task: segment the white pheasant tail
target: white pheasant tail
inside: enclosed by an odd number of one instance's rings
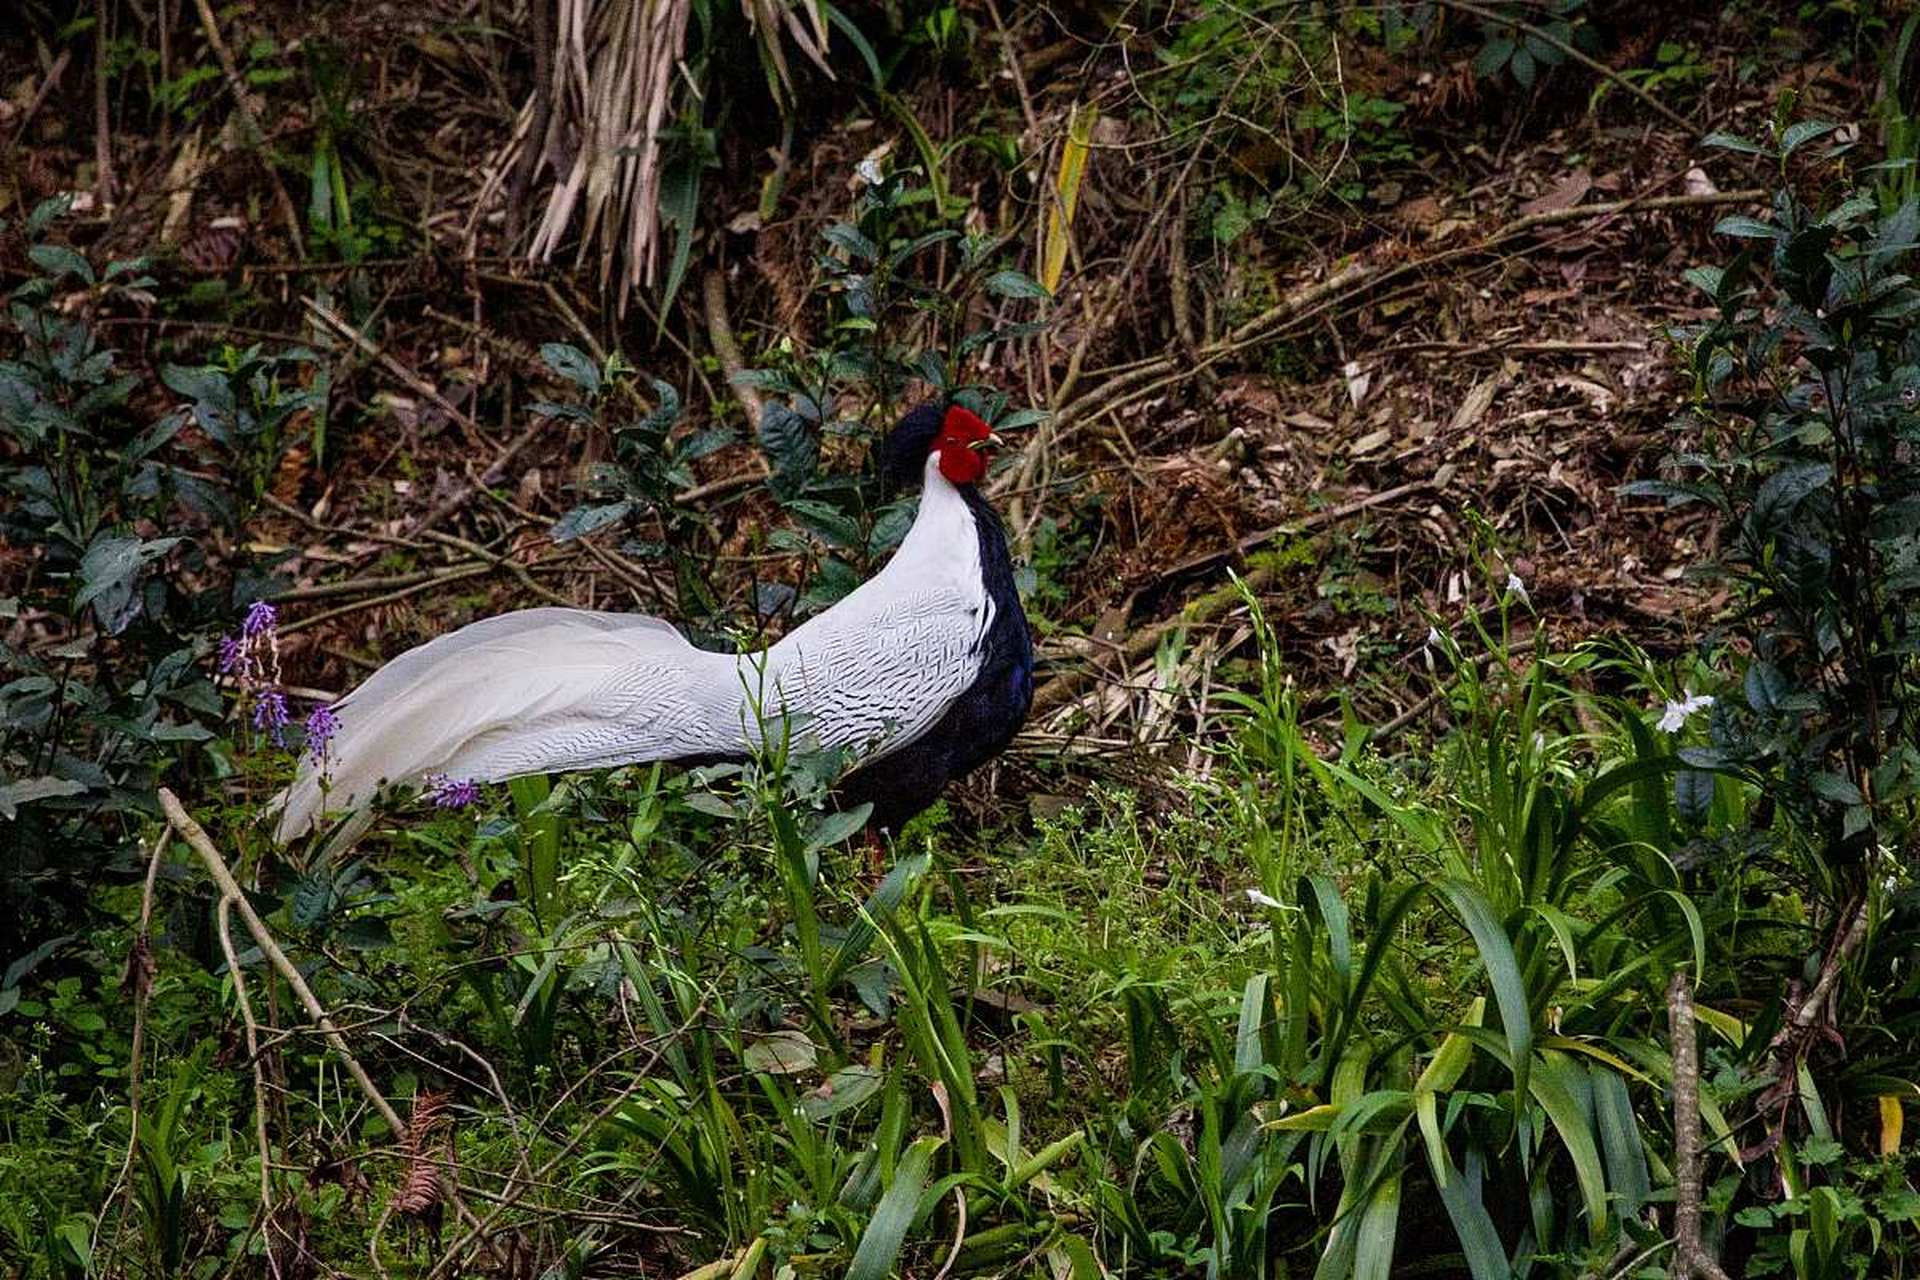
[[[930,730],[977,676],[995,607],[984,586],[975,516],[932,454],[926,460],[919,512],[904,541],[883,569],[837,604],[762,652],[733,656],[694,649],[671,625],[650,617],[543,607],[486,619],[414,648],[379,669],[335,707],[339,723],[322,769],[305,760],[294,783],[277,798],[276,839],[285,843],[317,825],[326,812],[363,812],[382,786],[416,784],[434,775],[491,782],[527,775],[670,759],[744,755],[757,743],[760,724],[777,725],[784,715],[803,720],[805,736],[869,761],[896,751]]]

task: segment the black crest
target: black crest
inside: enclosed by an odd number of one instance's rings
[[[932,401],[910,410],[884,438],[878,451],[877,472],[884,492],[889,493],[915,488],[920,484],[927,457],[943,426],[947,405],[942,401]]]

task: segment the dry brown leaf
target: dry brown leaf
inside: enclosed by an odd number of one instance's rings
[[[1491,405],[1500,381],[1499,374],[1482,380],[1469,390],[1450,422],[1449,431],[1453,433],[1463,432],[1472,428],[1485,414]]]
[[[1574,171],[1561,180],[1551,190],[1539,197],[1522,205],[1521,214],[1530,216],[1570,209],[1579,204],[1593,186],[1592,177],[1585,169]]]

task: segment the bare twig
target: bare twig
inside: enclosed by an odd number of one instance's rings
[[[169,789],[161,787],[157,795],[164,813],[200,858],[224,896],[236,904],[251,935],[273,967],[288,984],[364,1096],[397,1137],[405,1132],[406,1124],[372,1081],[299,971],[286,956],[251,905],[244,892],[204,829],[198,824]]]
[[[762,402],[757,389],[743,378],[744,365],[728,315],[724,277],[717,267],[706,272],[703,283],[703,301],[710,345],[721,364],[728,386],[745,410],[750,428],[757,429],[761,418]]]
[[[197,853],[225,899],[233,903],[264,956],[289,987],[357,1087],[397,1139],[404,1137],[408,1126],[373,1081],[296,966],[287,957],[253,907],[209,836],[168,788],[162,787],[156,793],[164,815]],[[477,1226],[477,1220],[464,1202],[450,1192],[449,1197],[464,1223]]]
[[[194,0],[203,32],[218,61],[228,88],[233,97],[248,147],[254,151],[266,173],[275,195],[275,199],[297,256],[304,258],[305,252],[298,214],[269,156],[263,131],[254,113],[236,62],[220,33],[217,21],[208,0]]]
[[[1206,346],[1190,360],[1174,353],[1140,361],[1110,372],[1106,380],[1056,407],[1049,429],[1056,441],[1068,428],[1190,379],[1218,361],[1321,319],[1326,312],[1373,293],[1385,285],[1459,258],[1488,253],[1542,226],[1666,209],[1752,203],[1765,198],[1765,191],[1748,189],[1675,196],[1641,196],[1521,216],[1505,223],[1474,244],[1447,249],[1418,260],[1389,266],[1381,262],[1350,262],[1324,280],[1305,285]]]
[[[1702,1244],[1700,1222],[1702,1186],[1699,1101],[1699,1072],[1692,988],[1684,967],[1675,971],[1667,990],[1673,1073],[1673,1095],[1675,1162],[1674,1260],[1668,1274],[1677,1280],[1730,1280]]]
[[[432,577],[418,583],[377,596],[353,602],[281,625],[278,630],[282,636],[321,625],[332,620],[366,609],[400,601],[436,585],[476,576],[491,571],[493,565],[483,563],[458,566],[452,569],[439,571]]]
[[[439,389],[421,375],[397,359],[340,316],[311,297],[302,297],[301,303],[311,316],[344,338],[387,370],[413,391],[431,401],[460,426],[470,445],[478,445],[485,442],[484,434],[471,416],[448,400]]]
[[[1868,902],[1864,894],[1851,914],[1848,924],[1829,949],[1814,985],[1793,1015],[1792,1024],[1797,1031],[1806,1032],[1818,1023],[1835,989],[1846,959],[1864,942],[1868,921]]]
[[[258,1024],[253,1013],[243,971],[231,938],[230,918],[233,899],[223,895],[216,908],[217,932],[243,1023],[255,1098],[255,1134],[260,1161],[261,1222],[269,1238],[266,1253],[270,1272],[277,1278],[279,1274],[278,1255],[272,1245],[273,1201],[271,1180],[272,1158],[267,1126],[267,1083],[260,1049]]]
[[[384,575],[353,578],[337,582],[321,583],[291,588],[268,597],[275,604],[305,602],[363,595],[441,581],[452,571],[484,567],[481,562],[462,562],[451,566],[402,574]]]
[[[103,215],[109,211],[115,194],[112,151],[107,68],[108,19],[106,0],[94,0],[94,82],[96,197],[99,210]]]
[[[1234,548],[1198,557],[1168,571],[1168,575],[1205,568],[1254,548],[1277,536],[1303,534],[1337,522],[1358,513],[1432,487],[1431,480],[1422,480],[1347,502],[1245,538]],[[1167,620],[1136,630],[1121,649],[1119,667],[1124,672],[1153,654],[1163,637],[1180,628],[1207,621],[1238,600],[1238,593],[1217,591],[1189,604],[1184,610]],[[1060,671],[1037,690],[1031,711],[1035,717],[1057,710],[1078,695],[1099,674],[1092,667],[1083,667]],[[1249,590],[1260,590],[1271,580],[1271,570],[1261,566],[1242,575]]]
[[[469,540],[431,529],[423,529],[420,535],[428,540],[468,552],[516,577],[528,590],[550,604],[564,607],[571,604],[570,600],[547,588],[535,580],[525,564],[502,555],[497,554]]]
[[[113,1187],[106,1199],[111,1204],[125,1183],[136,1155],[142,1100],[142,1075],[145,1041],[145,1015],[154,969],[150,940],[150,926],[158,869],[173,832],[171,822],[156,837],[150,856],[142,893],[140,923],[129,952],[123,989],[134,1002],[134,1019],[129,1056],[128,1077],[129,1115],[127,1148]],[[103,1213],[96,1219],[93,1246],[98,1247],[97,1231],[108,1215]]]
[[[62,49],[48,69],[15,126],[14,135],[16,140],[22,137],[50,93],[57,84],[71,61],[72,50],[71,46]]]

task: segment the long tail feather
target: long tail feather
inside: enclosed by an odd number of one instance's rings
[[[382,786],[416,783],[434,774],[493,782],[536,772],[570,770],[664,759],[737,754],[745,749],[744,695],[739,658],[697,650],[669,625],[651,617],[543,607],[489,618],[414,648],[383,666],[334,708],[339,724],[321,765],[304,758],[295,782],[277,798],[276,840],[287,842],[316,824],[324,813],[362,811]]]

